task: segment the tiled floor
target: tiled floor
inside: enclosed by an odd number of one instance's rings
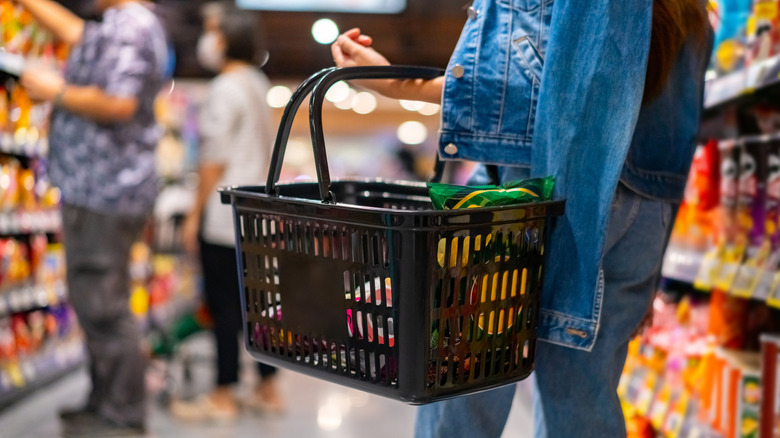
[[[403,438],[412,436],[415,408],[402,403],[350,389],[289,371],[281,371],[280,376],[281,386],[288,403],[288,413],[275,417],[254,415],[246,411],[236,424],[226,425],[185,423],[172,418],[157,397],[150,399],[149,438],[185,437],[190,438],[235,438],[252,437],[275,438],[361,437],[384,438]],[[17,438],[56,438],[62,436],[56,413],[61,407],[77,405],[84,398],[88,383],[86,374],[82,369],[0,412],[0,437]],[[529,383],[522,383],[518,388],[509,421],[502,438],[532,438]],[[203,336],[191,341],[188,347],[206,357],[192,365],[192,384],[185,386],[179,384],[178,393],[192,394],[207,390],[213,371],[209,357],[212,353],[210,338]],[[149,386],[156,392],[162,385],[163,372],[150,371]],[[180,367],[175,366],[170,369],[176,383],[181,377]],[[248,370],[243,377],[249,382],[253,378]]]

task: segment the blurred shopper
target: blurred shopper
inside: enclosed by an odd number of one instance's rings
[[[557,197],[567,200],[565,215],[556,219],[545,249],[546,262],[541,300],[535,363],[534,433],[537,438],[614,438],[627,436],[617,387],[626,358],[629,341],[650,308],[660,274],[662,257],[695,150],[704,86],[704,75],[712,46],[705,5],[701,0],[554,0],[509,2],[502,0],[476,0],[469,9],[468,18],[445,75],[432,80],[370,81],[364,84],[390,97],[442,102],[442,124],[439,153],[442,158],[480,162],[470,184],[502,183],[532,176],[555,176]],[[516,388],[511,385],[420,407],[414,435],[419,438],[464,436],[489,438],[502,436]],[[341,36],[331,48],[337,66],[386,65],[390,62],[371,48],[372,39],[354,28]]]
[[[273,133],[270,109],[265,102],[270,82],[259,69],[259,43],[256,34],[257,21],[255,15],[218,3],[211,3],[204,8],[204,32],[198,44],[198,58],[203,67],[219,73],[212,83],[202,107],[200,120],[201,138],[199,160],[199,183],[194,207],[186,218],[182,231],[183,244],[188,253],[200,253],[206,303],[211,314],[217,351],[216,389],[192,402],[176,401],[172,406],[173,414],[183,419],[230,420],[237,417],[240,405],[232,386],[238,382],[240,353],[238,337],[242,326],[232,210],[221,204],[217,188],[228,185],[257,184],[265,179],[270,161]],[[248,405],[266,412],[281,412],[283,405],[276,384],[276,368],[258,362],[260,380]]]
[[[87,404],[78,410],[61,413],[67,436],[114,436],[143,433],[145,426],[145,357],[142,353],[139,328],[128,308],[129,286],[128,269],[130,246],[139,236],[153,207],[158,190],[154,152],[159,136],[153,112],[153,103],[164,80],[168,54],[165,31],[148,5],[136,0],[95,0],[96,7],[103,17],[101,22],[85,21],[57,3],[49,0],[16,0],[57,37],[72,46],[64,76],[52,71],[31,67],[21,76],[21,83],[34,100],[54,102],[49,138],[50,176],[62,193],[62,208],[69,300],[85,333],[92,385]]]

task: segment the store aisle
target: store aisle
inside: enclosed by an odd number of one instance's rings
[[[235,438],[254,437],[273,438],[362,437],[368,434],[376,438],[403,438],[412,436],[415,407],[350,389],[292,372],[283,370],[280,374],[280,385],[288,403],[288,413],[275,417],[244,413],[237,423],[229,425],[184,423],[171,417],[158,400],[150,400],[149,438],[185,437],[190,438]],[[61,407],[78,405],[84,397],[88,381],[86,372],[81,370],[34,394],[0,413],[0,436],[18,438],[56,438],[62,436],[56,413]],[[523,383],[519,387],[507,428],[502,438],[532,438],[529,383]],[[177,390],[185,393],[196,393],[206,389],[213,373],[208,358],[211,346],[208,338],[202,337],[188,344],[190,350],[197,351],[201,358],[192,365],[193,384]],[[152,371],[149,379],[151,387],[158,388],[164,373]],[[181,367],[173,366],[171,373],[177,382],[181,376]],[[252,376],[247,375],[245,380],[250,381]]]

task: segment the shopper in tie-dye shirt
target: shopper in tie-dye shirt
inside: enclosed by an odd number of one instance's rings
[[[167,44],[163,28],[148,6],[136,0],[96,0],[95,5],[104,14],[101,23],[85,21],[51,0],[16,0],[44,26],[72,47],[64,75],[38,68],[30,68],[22,75],[21,82],[33,100],[54,102],[49,138],[51,179],[62,191],[63,228],[67,261],[69,298],[85,334],[93,388],[86,407],[61,413],[67,435],[100,436],[142,432],[145,426],[144,357],[141,352],[139,330],[128,308],[129,281],[128,268],[130,247],[138,237],[153,206],[158,191],[154,152],[160,133],[155,121],[153,102],[163,82],[168,56]]]

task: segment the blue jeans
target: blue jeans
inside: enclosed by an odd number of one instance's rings
[[[612,208],[603,261],[604,294],[596,344],[590,352],[538,341],[535,363],[534,425],[536,438],[624,438],[626,434],[624,418],[616,391],[625,361],[630,338],[648,311],[654,296],[674,209],[672,204],[642,197],[620,184]],[[422,406],[418,410],[415,431],[416,438],[482,437],[497,438],[501,436],[510,411],[515,390],[515,384],[496,389]],[[501,182],[526,177],[527,169],[498,168]],[[483,184],[488,182],[483,168],[479,168],[469,184]]]

